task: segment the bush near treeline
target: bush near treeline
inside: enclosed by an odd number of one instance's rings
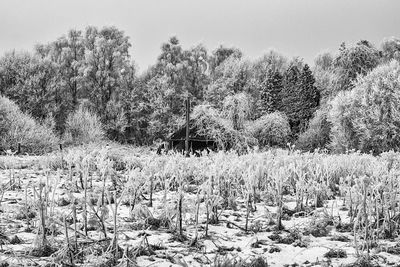
[[[29,153],[40,154],[52,151],[58,144],[59,140],[52,130],[51,126],[47,125],[44,123],[39,123],[29,115],[23,113],[15,103],[4,97],[0,96],[0,152],[12,149],[13,153],[17,148],[19,143],[22,147],[23,151]]]
[[[54,122],[51,117],[46,118],[44,121],[40,122],[36,120],[31,116],[21,111],[17,104],[5,97],[0,96],[0,153],[9,152],[16,153],[19,145],[22,153],[35,154],[44,154],[59,149],[59,144],[68,145],[81,145],[95,142],[100,143],[104,140],[104,134],[103,127],[97,116],[88,110],[82,107],[69,115],[66,122],[65,133],[61,137],[54,129]]]

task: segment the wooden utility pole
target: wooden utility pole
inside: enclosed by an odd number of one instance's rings
[[[185,152],[187,157],[189,157],[189,133],[190,129],[189,129],[190,111],[190,99],[188,95],[186,102],[186,130],[185,147]]]

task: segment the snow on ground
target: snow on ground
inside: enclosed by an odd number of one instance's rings
[[[152,256],[145,255],[137,257],[136,262],[140,266],[208,266],[212,264],[216,256],[239,257],[245,259],[258,256],[262,256],[266,258],[270,266],[282,266],[296,264],[303,266],[339,266],[353,262],[357,259],[352,232],[338,233],[334,226],[329,226],[329,236],[315,237],[311,235],[302,235],[302,241],[307,246],[296,246],[292,244],[282,244],[271,239],[273,226],[268,226],[270,221],[275,217],[276,208],[262,204],[257,204],[256,210],[250,214],[249,226],[257,223],[264,226],[262,231],[245,233],[233,225],[227,225],[228,221],[244,228],[246,211],[243,202],[238,201],[238,210],[224,210],[220,216],[221,222],[217,225],[209,225],[209,237],[203,237],[206,222],[205,209],[202,205],[200,210],[199,229],[200,245],[196,247],[189,247],[189,241],[183,242],[173,239],[174,235],[165,228],[151,229],[135,229],[138,223],[133,220],[129,207],[121,205],[118,210],[119,245],[124,249],[138,248],[147,240],[148,244],[154,245],[158,248]],[[21,183],[20,188],[5,191],[1,202],[0,225],[0,233],[8,239],[16,235],[21,240],[21,244],[10,244],[5,238],[0,251],[0,261],[6,261],[14,266],[23,266],[35,263],[43,265],[52,261],[52,257],[35,258],[29,254],[37,238],[38,220],[34,218],[27,224],[28,220],[23,218],[25,203],[32,204],[37,197],[34,192],[33,185],[38,191],[38,181],[46,182],[46,172],[29,168],[14,171],[14,178]],[[348,222],[347,211],[339,210],[343,202],[339,199],[327,201],[325,207],[314,210],[313,215],[286,218],[283,222],[286,231],[280,232],[282,236],[288,235],[290,230],[302,232],[312,221],[323,217],[325,213],[338,218],[343,222]],[[57,235],[49,234],[48,239],[51,243],[61,247],[65,245],[65,230],[63,226],[64,218],[69,222],[69,228],[68,233],[70,240],[74,240],[71,205],[50,204],[48,211],[50,231],[56,231]],[[185,194],[184,203],[184,222],[185,232],[191,239],[195,232],[194,204],[197,197],[193,194]],[[176,196],[174,192],[169,192],[167,204],[163,200],[164,192],[157,192],[154,196],[154,202],[153,207],[145,208],[146,201],[137,205],[157,217],[164,211],[166,205],[173,205]],[[54,197],[54,203],[60,203],[61,198],[67,198],[72,195],[79,200],[83,197],[82,192],[70,192],[67,188],[67,174],[63,174],[56,185],[57,189],[48,196],[51,201]],[[382,265],[399,264],[400,256],[374,250],[370,253],[377,255]],[[332,249],[341,249],[347,252],[347,257],[327,259],[324,254]],[[89,232],[89,237],[94,240],[100,240],[105,238],[100,229],[94,229]],[[6,184],[10,178],[10,171],[0,170],[0,184]],[[112,214],[109,209],[110,216],[105,223],[110,237],[112,237]],[[82,210],[78,210],[77,227],[79,232],[83,233],[82,225]],[[294,199],[286,195],[285,204],[289,209],[294,208]],[[331,236],[347,236],[350,241],[344,242],[331,240]],[[388,245],[396,243],[387,239],[381,243]],[[51,173],[48,177],[56,177],[57,173]],[[80,242],[85,240],[79,236]]]

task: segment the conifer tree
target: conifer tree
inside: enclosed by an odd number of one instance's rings
[[[298,64],[291,64],[287,71],[284,73],[283,87],[280,94],[281,101],[278,106],[279,110],[283,112],[288,116],[293,136],[296,137],[298,134],[306,129],[308,123],[319,104],[320,95],[314,84],[315,80],[311,71],[307,64],[304,65],[300,71]]]
[[[300,130],[301,132],[305,130],[308,124],[308,121],[312,118],[313,114],[316,110],[319,105],[320,99],[320,94],[318,90],[315,85],[315,80],[313,76],[312,72],[307,64],[305,64],[299,78],[299,84],[300,94],[301,100],[299,108],[300,126]]]
[[[279,97],[281,100],[278,106],[278,110],[286,114],[289,120],[289,122],[292,132],[295,136],[299,131],[299,119],[298,115],[300,98],[300,93],[298,89],[298,84],[300,73],[299,69],[296,65],[292,63],[289,67],[284,74],[283,81],[283,87],[279,95]]]
[[[267,79],[263,83],[261,89],[260,95],[259,110],[259,114],[260,116],[277,111],[279,104],[279,94],[282,89],[282,75],[278,71],[274,71],[270,69],[268,72]]]

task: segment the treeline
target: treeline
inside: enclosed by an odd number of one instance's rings
[[[88,27],[84,31],[72,30],[52,43],[37,45],[32,53],[8,52],[0,60],[0,93],[18,104],[22,111],[41,121],[52,122],[54,131],[60,136],[65,135],[67,118],[78,110],[89,110],[100,119],[107,137],[112,140],[140,145],[152,144],[156,139],[164,139],[183,123],[185,108],[184,100],[189,96],[198,115],[209,117],[220,118],[229,124],[220,123],[225,129],[230,128],[229,135],[244,136],[244,140],[254,139],[262,146],[284,145],[289,141],[304,150],[323,148],[341,151],[348,149],[379,152],[397,145],[399,122],[398,103],[399,79],[400,39],[393,38],[385,39],[379,48],[364,40],[349,46],[343,43],[335,54],[323,53],[317,56],[312,68],[300,58],[288,58],[275,51],[270,51],[253,61],[247,60],[239,49],[221,46],[210,52],[201,44],[188,49],[183,49],[177,38],[173,37],[161,46],[161,51],[155,64],[139,76],[129,52],[131,42],[124,32],[114,27]],[[377,148],[380,138],[385,141],[385,148]]]

